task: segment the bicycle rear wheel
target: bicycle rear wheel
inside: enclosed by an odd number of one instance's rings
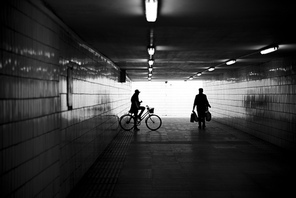
[[[149,115],[145,121],[147,128],[148,128],[153,131],[157,130],[161,127],[162,123],[162,121],[160,117],[158,115],[152,114],[153,115]]]
[[[124,114],[126,115],[121,116],[119,122],[120,125],[123,130],[128,131],[133,129],[134,127],[134,118],[133,116],[129,114]]]

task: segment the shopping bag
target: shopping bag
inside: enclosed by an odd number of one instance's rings
[[[194,113],[191,113],[190,118],[190,122],[192,122],[193,124],[194,120]]]
[[[198,118],[195,112],[193,110],[190,117],[190,122],[198,122]]]
[[[210,121],[212,116],[211,117],[211,113],[208,111],[205,112],[206,116],[206,121]]]

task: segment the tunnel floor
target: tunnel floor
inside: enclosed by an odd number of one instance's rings
[[[164,117],[162,127],[157,131],[149,131],[142,122],[139,132],[120,132],[119,134],[99,157],[68,197],[112,197],[116,198],[157,197],[189,198],[196,197],[206,198],[216,197],[250,198],[275,196],[288,197],[295,195],[295,162],[293,154],[238,130],[214,121],[207,122],[206,129],[198,129],[197,123],[190,123],[188,118],[172,118]]]

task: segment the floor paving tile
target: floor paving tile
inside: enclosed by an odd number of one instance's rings
[[[295,170],[294,154],[279,148],[240,131],[225,125],[212,121],[208,123],[206,129],[198,129],[197,123],[190,123],[188,118],[171,118],[163,117],[163,126],[157,131],[149,131],[144,124],[140,126],[140,131],[136,132],[127,132],[130,139],[129,144],[126,148],[120,170],[116,169],[118,173],[112,182],[113,186],[109,188],[106,194],[102,188],[97,186],[86,189],[81,188],[79,192],[95,191],[95,193],[88,192],[86,196],[80,197],[107,197],[122,198],[127,197],[131,198],[138,197],[181,197],[222,198],[226,197],[237,198],[242,198],[247,197],[254,198],[258,197],[262,198],[277,195],[282,197],[289,192],[295,195],[294,188]],[[107,163],[103,168],[114,167],[111,163]],[[97,171],[90,170],[88,175]],[[93,166],[94,170],[101,166]],[[101,190],[100,194],[97,190]]]

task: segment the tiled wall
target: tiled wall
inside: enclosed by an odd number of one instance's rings
[[[247,67],[227,74],[214,81],[208,81],[204,83],[205,91],[212,106],[211,111],[214,119],[224,123],[228,124],[260,138],[274,144],[287,149],[296,150],[296,72],[296,59],[284,58],[279,60],[275,60],[261,65]]]
[[[131,83],[118,83],[119,72],[112,62],[86,46],[46,9],[28,1],[11,0],[6,2],[1,1],[0,15],[1,19],[0,74],[0,174],[1,197],[65,197],[106,146],[118,132],[117,117],[129,108],[131,91]]]
[[[130,103],[130,98],[131,92],[130,83],[118,83],[118,70],[106,59],[95,53],[89,48],[74,41],[73,39],[66,35],[62,39],[60,43],[61,52],[60,57],[60,75],[61,121],[61,142],[60,147],[61,151],[60,155],[61,171],[61,193],[63,198],[71,190],[98,156],[119,131],[118,117],[128,110]],[[69,69],[72,73],[73,90],[72,99],[72,106],[73,110],[68,111],[67,94],[67,80]]]

